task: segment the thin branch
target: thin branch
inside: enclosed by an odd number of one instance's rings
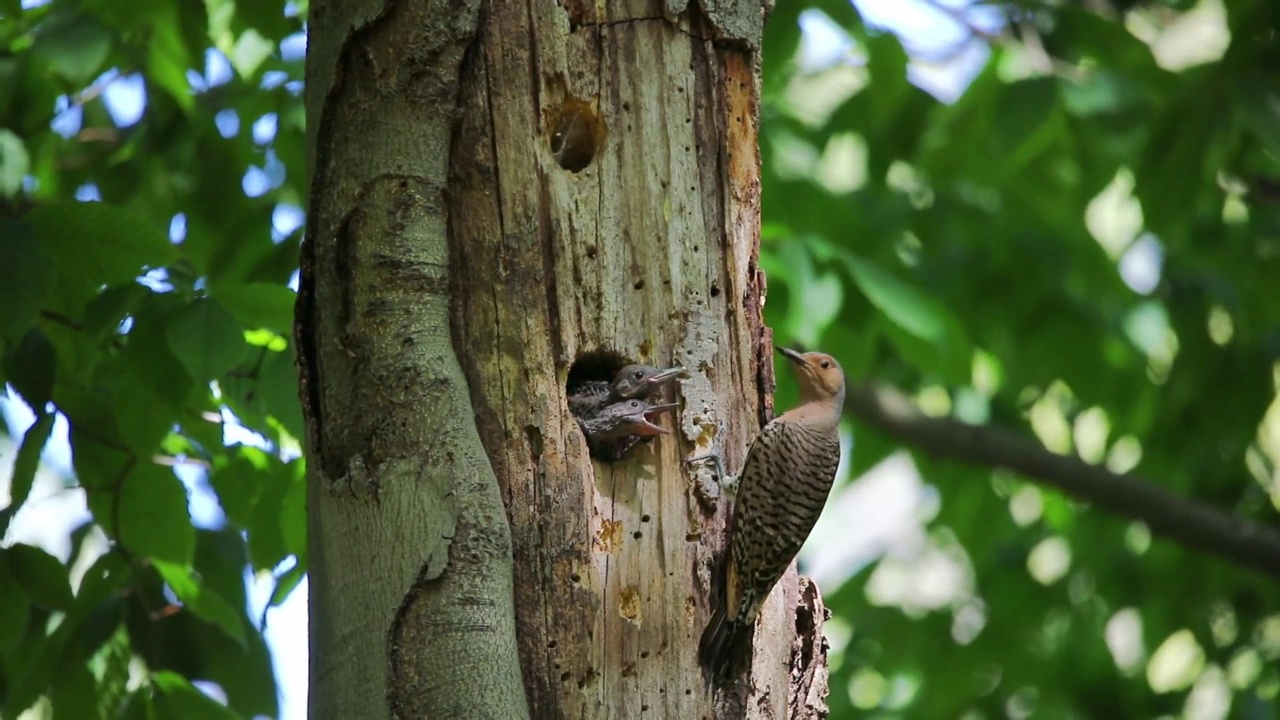
[[[1088,502],[1111,514],[1144,522],[1152,533],[1192,548],[1213,553],[1238,564],[1263,571],[1274,579],[1280,576],[1280,532],[1222,510],[1175,494],[1150,481],[1131,475],[1121,475],[1072,457],[1053,454],[1035,442],[1005,430],[926,416],[901,392],[881,385],[865,385],[851,390],[845,408],[853,417],[930,456],[954,460],[971,465],[1004,468]]]

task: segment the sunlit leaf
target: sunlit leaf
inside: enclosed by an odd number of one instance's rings
[[[199,380],[204,380],[216,378],[234,367],[244,354],[245,346],[242,328],[235,320],[217,301],[210,299],[199,299],[174,315],[169,321],[168,336],[171,351],[180,359],[192,377]]]

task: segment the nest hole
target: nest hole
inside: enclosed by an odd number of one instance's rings
[[[581,172],[591,163],[604,138],[604,129],[603,124],[589,103],[570,98],[559,107],[551,124],[549,143],[553,157],[562,168],[573,173]]]
[[[565,388],[567,394],[572,395],[576,393],[589,383],[602,381],[608,383],[613,382],[619,371],[631,362],[627,357],[617,352],[605,350],[598,350],[581,354],[570,367]]]

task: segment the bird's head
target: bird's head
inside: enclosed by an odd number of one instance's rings
[[[786,357],[791,363],[798,382],[802,402],[823,401],[843,402],[845,391],[845,382],[842,368],[835,358],[827,354],[819,352],[807,352],[803,353],[787,348],[777,347],[778,351]]]
[[[650,405],[639,400],[627,400],[607,407],[605,412],[614,416],[609,432],[611,436],[622,437],[627,435],[650,436],[669,433],[653,421],[663,412],[676,408],[677,404]]]
[[[612,390],[617,397],[627,399],[633,398],[646,397],[666,383],[674,379],[685,371],[683,367],[675,367],[663,370],[650,366],[638,364],[624,366],[615,378]]]

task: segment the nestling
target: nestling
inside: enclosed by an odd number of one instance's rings
[[[677,407],[677,403],[652,405],[640,400],[625,400],[608,406],[584,419],[579,420],[592,455],[602,460],[618,460],[619,444],[634,438],[646,438],[669,432],[653,421],[660,414]]]

